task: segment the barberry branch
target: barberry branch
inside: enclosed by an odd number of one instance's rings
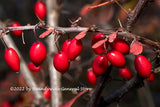
[[[150,1],[148,0],[138,0],[138,2],[133,11],[130,12],[128,16],[126,26],[125,26],[128,31],[129,31],[132,29],[130,28],[134,26],[133,25],[137,20],[140,15],[143,11],[141,10],[143,10],[145,5]]]
[[[135,38],[142,43],[149,46],[158,50],[160,49],[160,43],[158,42],[153,41],[142,36],[137,35],[132,33],[126,32],[119,32],[118,35],[122,37],[126,37],[131,39],[135,39]]]
[[[64,33],[68,32],[66,33],[71,32],[80,32],[89,28],[85,27],[59,27],[47,25],[44,27],[37,26],[36,29],[41,29],[41,28],[45,29],[50,27],[53,28],[58,31],[62,31],[62,33]],[[35,26],[37,25],[26,25],[26,26],[12,27],[8,27],[4,28],[2,27],[0,28],[0,32],[1,32],[5,31],[3,30],[6,29],[5,32],[8,33],[11,31],[18,30],[31,30],[35,29]]]
[[[64,35],[64,33],[77,32],[81,32],[89,28],[92,29],[96,30],[95,31],[96,32],[100,32],[106,34],[110,34],[114,32],[109,29],[104,29],[93,27],[95,28],[89,27],[78,27],[80,26],[76,27],[59,27],[47,25],[42,27],[38,26],[36,28],[36,29],[46,29],[50,27],[56,29],[54,30],[61,31]],[[160,43],[158,42],[153,41],[142,36],[131,33],[127,31],[123,31],[125,32],[118,32],[118,36],[122,37],[126,37],[130,39],[135,39],[135,38],[137,39],[144,44],[146,44],[151,47],[156,48],[154,49],[160,50]],[[13,27],[9,27],[5,28],[5,30],[6,28],[5,33],[9,33],[10,31],[19,30],[31,30],[35,29],[35,28],[36,25],[28,25],[30,26],[26,25],[28,26]],[[4,30],[4,28],[0,28],[0,32],[3,32]],[[95,32],[91,30],[90,30],[88,31],[91,32]]]
[[[114,102],[119,102],[119,101],[127,92],[131,91],[131,90],[136,88],[136,89],[141,87],[144,85],[143,81],[145,79],[137,75],[135,76],[130,80],[127,82],[121,87],[109,95],[100,100],[100,102],[95,106],[98,107],[106,107],[106,105],[108,105]]]
[[[88,104],[88,107],[96,107],[97,102],[102,92],[105,85],[105,83],[109,78],[110,73],[111,73],[112,68],[111,64],[107,70],[104,75],[102,75],[97,85],[96,86],[96,87],[93,94],[92,95]]]
[[[37,91],[38,87],[29,69],[28,68],[28,67],[24,59],[16,46],[14,42],[10,36],[11,35],[4,34],[3,40],[4,40],[6,44],[9,48],[13,48],[17,53],[20,59],[20,72],[23,76],[25,80],[28,85],[32,90],[33,94],[35,98],[35,104],[40,104],[40,100],[42,104],[43,95],[42,97],[42,92],[38,90]],[[4,24],[1,22],[0,20],[0,24]],[[2,32],[5,30],[1,30]]]

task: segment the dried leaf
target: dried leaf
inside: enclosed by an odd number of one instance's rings
[[[48,30],[46,31],[39,36],[39,38],[43,38],[47,36],[55,30],[52,28],[48,28],[50,29],[46,29]]]
[[[97,48],[103,44],[107,41],[107,38],[104,39],[99,41],[92,45],[93,50],[94,49]]]
[[[96,5],[88,7],[90,8],[88,9],[91,9],[99,7],[106,5],[107,5],[117,2],[115,1],[120,1],[118,0],[111,0],[106,2]]]
[[[142,53],[143,49],[142,43],[137,41],[133,41],[133,42],[130,47],[130,53],[132,53],[134,55],[138,55]]]
[[[86,36],[86,32],[87,33],[89,29],[87,29],[81,32],[77,35],[76,34],[75,39],[79,40]]]
[[[118,29],[117,31],[109,35],[109,42],[112,43],[115,39],[117,37]]]
[[[68,102],[65,104],[61,106],[58,107],[71,107],[72,105],[80,96],[89,91],[90,90],[85,90],[81,92],[76,96]]]

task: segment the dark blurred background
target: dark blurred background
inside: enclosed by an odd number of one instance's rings
[[[78,22],[79,26],[89,26],[94,24],[102,29],[106,29],[115,28],[119,27],[118,18],[121,20],[122,24],[124,24],[127,16],[123,10],[117,5],[113,4],[97,8],[94,9],[85,14],[80,14],[82,10],[86,5],[94,2],[94,0],[64,0],[62,9],[60,13],[59,22],[59,26],[68,27],[72,24],[68,21],[70,20],[75,21],[78,17],[82,16],[82,20]],[[4,60],[4,54],[5,48],[2,42],[0,40],[0,105],[4,102],[8,102],[15,107],[29,107],[33,102],[33,96],[31,92],[11,92],[9,88],[12,86],[27,86],[24,81],[23,76],[10,70]],[[83,49],[81,54],[76,61],[72,62],[69,70],[66,74],[62,76],[62,87],[88,87],[93,88],[95,87],[88,84],[86,77],[86,73],[87,69],[91,67],[93,60],[96,56],[93,52],[91,48],[91,39],[96,34],[92,33],[88,33],[86,37],[82,39],[83,43]],[[0,0],[0,21],[4,22],[4,23],[8,22],[6,26],[10,26],[11,22],[16,21],[20,22],[22,24],[20,25],[35,24],[39,22],[35,15],[33,9],[34,5],[37,0]],[[133,33],[144,36],[152,40],[156,41],[160,41],[160,0],[154,0],[153,2],[149,3],[149,5],[145,7],[137,22],[132,29]],[[30,61],[29,56],[29,50],[35,39],[33,31],[24,31],[25,45],[22,42],[22,38],[15,37],[12,33],[9,33],[13,39],[16,45],[27,63],[31,62]],[[119,105],[121,107],[143,107],[147,100],[142,100],[146,93],[140,94],[138,93],[144,93],[134,90],[125,95]],[[148,83],[149,89],[150,87],[151,98],[156,107],[160,107],[160,101],[159,103],[160,95],[160,85],[159,83],[160,79],[160,75],[156,74],[154,83]],[[32,73],[35,79],[39,86],[49,86],[49,77],[46,60],[42,65],[43,70],[39,73],[33,72]],[[102,95],[107,95],[124,84],[120,81],[112,81],[107,83]],[[90,95],[86,94],[81,97],[74,103],[73,107],[81,107],[86,106]],[[126,10],[133,9],[136,4],[138,0],[119,0]],[[127,55],[126,60],[128,61],[127,65],[131,70],[134,76],[135,75],[133,63],[134,55]],[[67,101],[77,95],[72,92],[63,92],[63,103],[67,102]],[[61,48],[63,42],[67,39],[68,34],[72,39],[77,33],[70,33],[62,36],[59,40],[59,44]],[[118,73],[118,69],[115,67],[111,74],[112,78],[121,79]],[[149,56],[153,56],[151,48],[144,47],[146,51],[143,53]],[[113,103],[108,107],[113,107],[117,106],[117,103]],[[37,36],[44,31],[42,30],[37,30]],[[41,41],[45,44],[44,39],[38,39]],[[108,1],[106,0],[102,0],[101,2]],[[95,1],[101,1],[97,0]]]

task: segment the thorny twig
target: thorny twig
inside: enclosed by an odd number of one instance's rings
[[[129,32],[131,29],[132,26],[133,28],[133,25],[137,20],[139,16],[142,12],[142,10],[143,10],[145,5],[150,1],[148,0],[139,0],[133,11],[129,13],[131,14],[128,15],[127,23],[126,24],[126,28]]]
[[[88,104],[88,107],[96,107],[96,104],[99,98],[104,87],[105,83],[109,78],[110,72],[111,74],[112,66],[109,66],[109,67],[105,73],[105,74],[101,76],[100,80],[95,89],[93,94],[92,95],[90,100]]]
[[[141,36],[131,33],[126,31],[127,32],[118,32],[118,36],[122,37],[126,37],[131,39],[138,38],[138,40],[144,44],[148,44],[147,45],[152,47],[158,50],[160,50],[160,43],[158,42],[153,41]],[[58,31],[62,31],[63,35],[65,33],[76,32],[80,32],[85,30],[89,28],[92,29],[94,28],[87,27],[56,27],[47,25],[45,28],[47,28],[51,27]],[[31,30],[35,29],[35,25],[29,25],[31,26],[27,26],[13,27],[8,27],[5,33],[9,33],[10,31],[19,30]],[[109,34],[114,32],[109,31],[111,30],[109,29],[110,30],[97,28],[93,30],[95,30],[95,32],[101,32],[105,34]],[[0,28],[0,32],[3,32],[3,28]],[[42,27],[36,27],[36,29],[40,29]],[[89,32],[94,32],[91,30],[89,30]]]
[[[100,100],[100,102],[95,106],[98,107],[105,107],[105,106],[117,101],[118,102],[126,93],[135,88],[139,88],[143,86],[144,83],[143,82],[144,78],[141,77],[137,75],[134,77],[121,87],[112,93],[108,96],[107,96]]]
[[[142,78],[138,76],[135,77],[129,81],[123,86],[110,95],[104,98],[105,99],[100,101],[102,102],[98,103],[102,107],[102,105],[107,105],[115,101],[119,101],[120,98],[129,91],[134,88],[138,85],[138,86],[142,84],[143,84],[143,78]],[[142,11],[144,6],[148,3],[149,0],[139,0],[136,6],[129,16],[128,19],[126,26],[126,30],[130,31],[131,28],[136,21],[138,17]],[[125,32],[118,32],[118,36],[125,37],[132,39],[136,38],[141,42],[144,44],[146,44],[158,50],[160,50],[160,44],[159,42],[155,42],[141,36],[136,35],[128,32],[127,31]],[[53,27],[55,30],[59,30],[63,32],[63,33],[70,32],[80,32],[85,30],[89,28],[90,27],[67,27],[69,28],[61,27]],[[9,33],[10,31],[17,30],[30,30],[35,29],[35,25],[32,25],[30,26],[11,27],[7,27],[7,29],[5,33]],[[96,104],[97,99],[102,91],[103,87],[103,84],[100,85],[102,86],[97,86],[93,95],[95,97],[91,98],[91,100],[92,104]],[[94,31],[99,32],[110,33],[112,32],[107,32],[106,30],[102,29],[97,29]],[[3,28],[0,28],[1,29],[0,32],[4,31],[3,30]],[[41,28],[40,26],[36,28],[38,29]],[[51,27],[53,26],[45,26],[47,27]]]
[[[135,38],[141,42],[150,46],[158,50],[160,49],[160,44],[158,42],[154,42],[150,40],[140,36],[130,33],[129,33],[131,28],[136,21],[138,17],[141,13],[144,7],[148,2],[150,0],[139,0],[133,11],[128,15],[128,19],[126,25],[126,27],[125,25],[127,31],[119,32],[118,35],[120,36],[127,37],[132,39],[136,39]],[[129,81],[120,88],[115,91],[108,96],[107,96],[100,100],[100,101],[96,106],[96,100],[93,101],[95,102],[91,102],[91,99],[90,101],[92,106],[89,107],[96,107],[94,106],[101,107],[105,107],[107,105],[116,101],[118,102],[127,92],[134,88],[138,86],[142,86],[144,78],[141,77],[137,75],[138,76],[136,76]],[[94,89],[96,90],[97,89],[99,88]],[[93,92],[95,93],[97,91]],[[102,93],[102,90],[101,91]]]

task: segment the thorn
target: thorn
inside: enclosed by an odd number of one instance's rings
[[[23,31],[22,33],[22,40],[23,44],[25,44],[24,35]]]
[[[24,34],[22,31],[22,41],[25,46]]]
[[[73,24],[73,22],[69,19],[68,19],[71,24]]]
[[[121,28],[123,28],[122,24],[119,18],[118,21]]]
[[[81,20],[83,19],[80,17],[79,17],[74,21],[70,21],[72,20],[68,19],[69,21],[72,25],[70,26],[75,27],[79,24],[76,24]]]
[[[83,19],[80,17],[79,16],[75,22],[76,23],[80,21],[81,20]]]

